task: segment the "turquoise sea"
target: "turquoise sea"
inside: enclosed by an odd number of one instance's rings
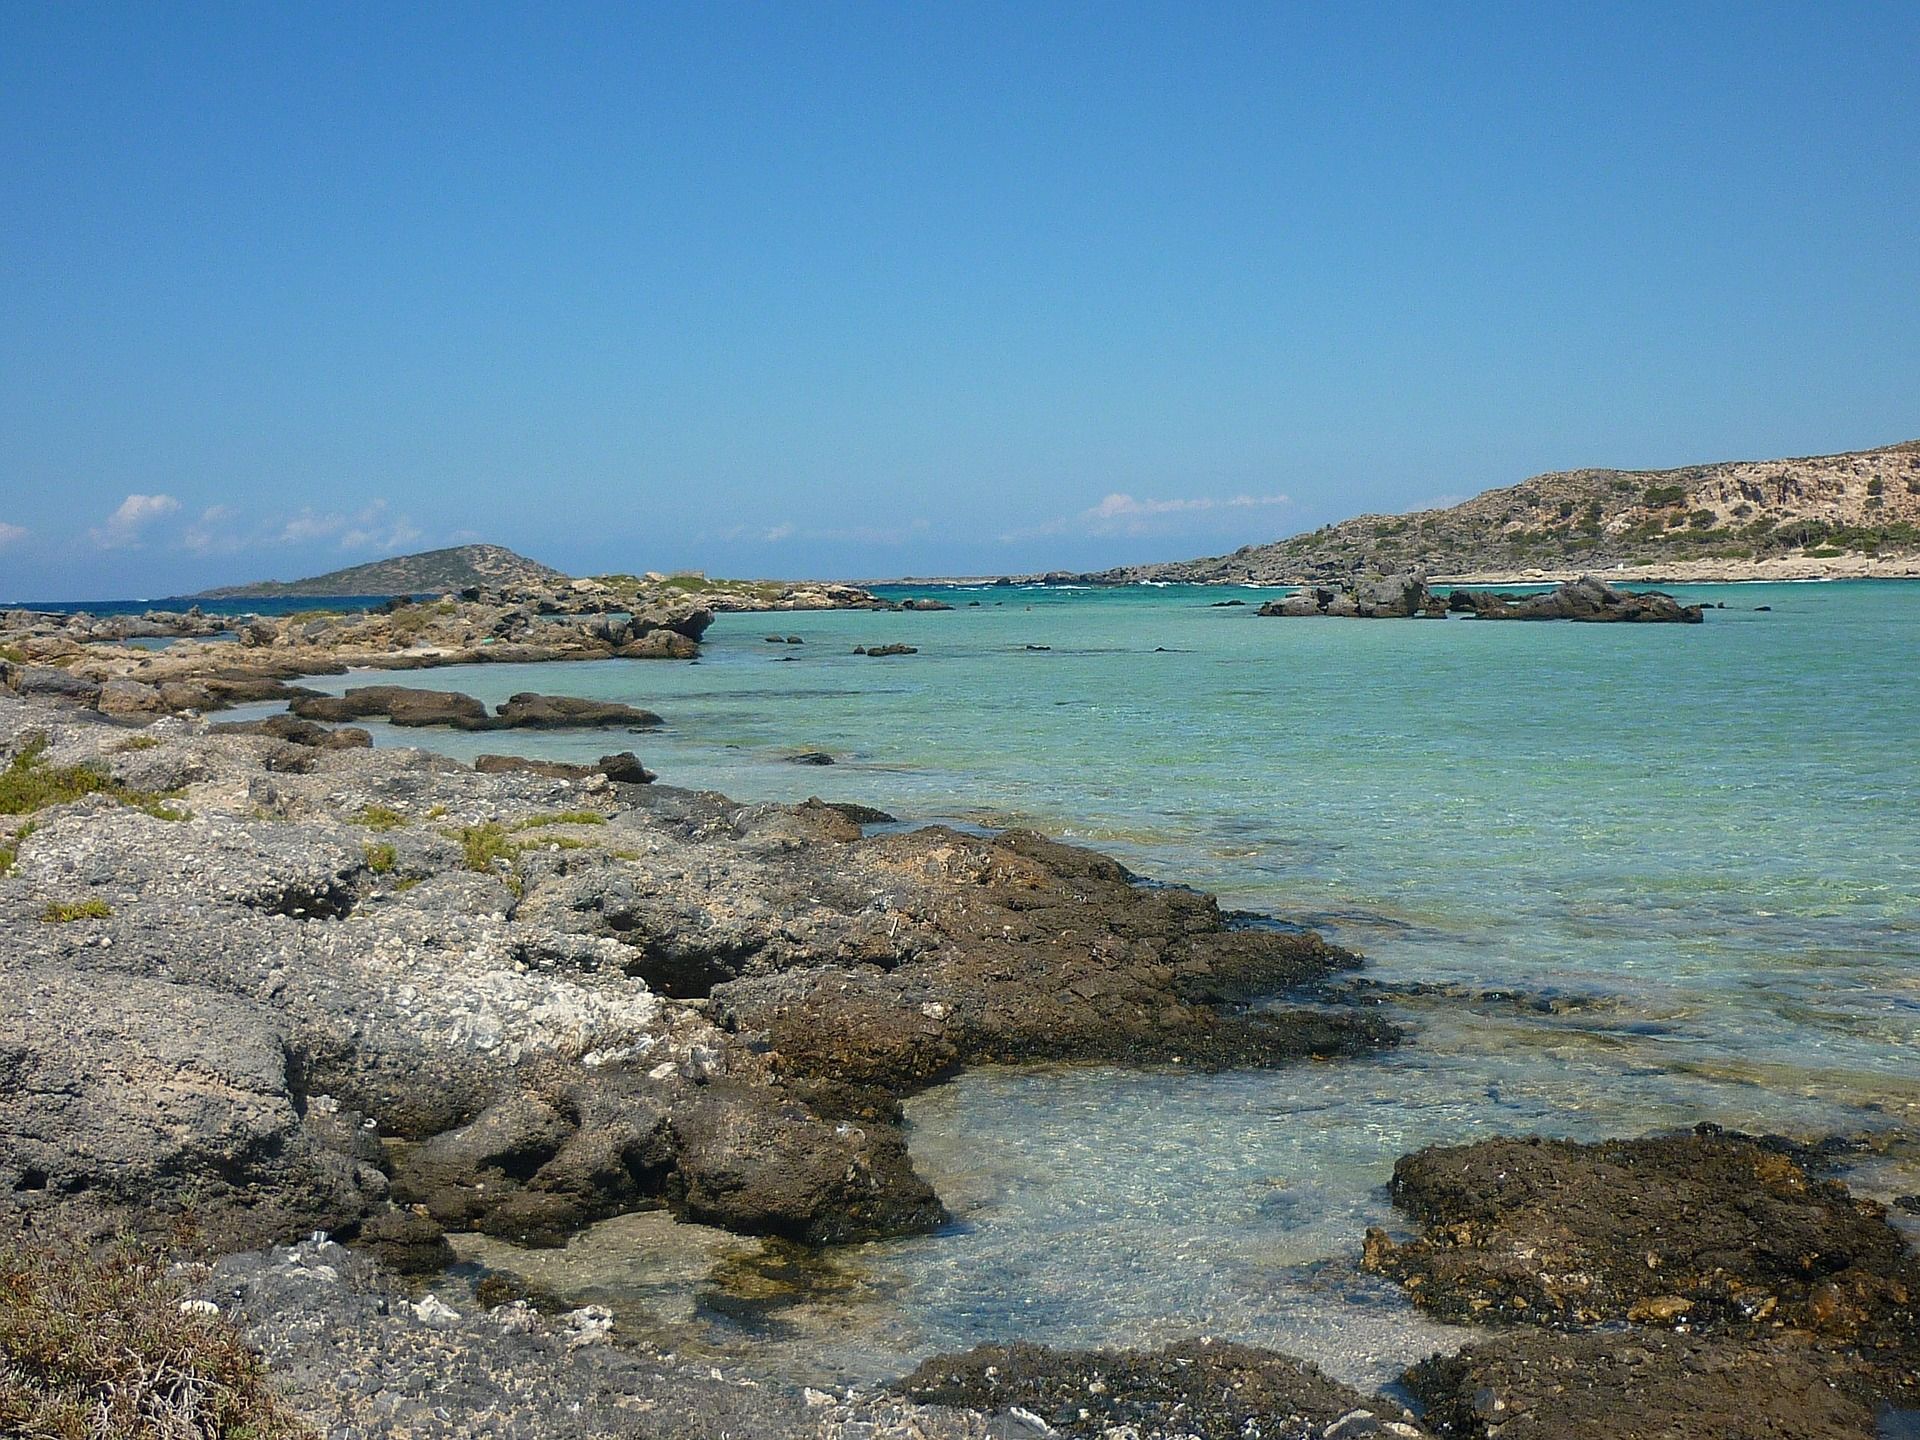
[[[909,819],[1033,826],[1113,852],[1145,875],[1214,890],[1230,905],[1309,921],[1368,956],[1371,980],[1440,990],[1388,1001],[1409,1042],[1381,1058],[1259,1074],[980,1071],[913,1101],[915,1157],[958,1216],[949,1234],[862,1248],[823,1262],[709,1236],[690,1269],[692,1239],[617,1222],[548,1257],[487,1253],[691,1346],[786,1353],[797,1376],[873,1379],[928,1351],[1023,1334],[1065,1343],[1129,1343],[1203,1332],[1289,1348],[1370,1383],[1450,1339],[1354,1269],[1362,1230],[1394,1219],[1382,1189],[1397,1155],[1419,1145],[1504,1131],[1601,1137],[1712,1120],[1738,1128],[1871,1138],[1845,1165],[1855,1188],[1887,1199],[1920,1186],[1920,583],[1676,587],[1713,608],[1698,628],[1257,619],[1261,590],[927,588],[953,611],[721,616],[699,662],[465,667],[406,680],[499,700],[524,688],[623,699],[663,713],[665,731],[636,737],[381,734],[378,741],[586,757],[632,744],[666,782],[756,799],[858,799]],[[919,654],[869,659],[852,647],[900,641]],[[791,764],[802,750],[833,754],[830,768]]]

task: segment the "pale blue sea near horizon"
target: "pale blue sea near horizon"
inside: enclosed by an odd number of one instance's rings
[[[1114,853],[1145,876],[1217,891],[1225,904],[1309,922],[1368,956],[1368,979],[1453,986],[1476,998],[1413,998],[1387,1006],[1409,1040],[1382,1057],[1256,1073],[982,1070],[910,1102],[915,1159],[957,1215],[947,1234],[857,1248],[830,1264],[812,1297],[742,1325],[717,1283],[693,1287],[693,1314],[668,1328],[683,1344],[788,1348],[794,1374],[872,1380],[927,1352],[1027,1334],[1067,1344],[1136,1343],[1206,1332],[1296,1351],[1349,1378],[1376,1384],[1449,1337],[1353,1269],[1364,1226],[1396,1223],[1383,1188],[1396,1155],[1421,1145],[1497,1133],[1636,1134],[1700,1121],[1805,1136],[1884,1134],[1899,1142],[1848,1161],[1851,1184],[1883,1199],[1919,1188],[1920,1010],[1920,582],[1666,587],[1714,608],[1700,627],[1257,619],[1260,592],[1241,588],[907,589],[955,604],[953,612],[721,615],[699,661],[460,667],[397,679],[497,700],[524,689],[628,700],[667,717],[657,734],[537,736],[378,730],[377,742],[427,745],[465,758],[490,748],[576,759],[633,747],[665,783],[721,790],[741,800],[852,799],[913,819],[1030,826]],[[580,1296],[625,1305],[640,1324],[659,1288],[636,1253],[629,1287],[598,1281]],[[876,660],[850,651],[897,640],[920,653]],[[816,749],[840,762],[815,769],[784,758]],[[364,675],[312,682],[336,692]]]

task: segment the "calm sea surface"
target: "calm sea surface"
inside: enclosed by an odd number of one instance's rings
[[[959,1216],[950,1234],[863,1247],[824,1263],[643,1218],[604,1226],[558,1254],[485,1253],[689,1346],[781,1352],[799,1375],[874,1378],[927,1351],[1025,1333],[1064,1343],[1135,1342],[1204,1332],[1280,1346],[1370,1382],[1450,1339],[1353,1269],[1363,1227],[1394,1220],[1382,1188],[1397,1154],[1422,1144],[1509,1131],[1601,1137],[1709,1120],[1743,1128],[1882,1137],[1848,1178],[1882,1198],[1919,1189],[1920,956],[1920,584],[1873,582],[1678,588],[1715,608],[1701,627],[1260,620],[1256,590],[942,590],[953,612],[721,616],[699,662],[467,667],[402,680],[499,699],[524,688],[621,699],[659,710],[668,728],[644,737],[379,734],[468,756],[484,748],[588,758],[630,742],[665,781],[754,799],[856,799],[910,818],[1030,825],[1113,852],[1144,873],[1217,891],[1228,904],[1308,920],[1368,955],[1371,978],[1454,990],[1392,1003],[1410,1043],[1378,1059],[1255,1074],[981,1071],[912,1102],[916,1160]],[[872,660],[851,648],[897,641],[919,654]],[[796,767],[785,756],[820,749],[834,767]]]

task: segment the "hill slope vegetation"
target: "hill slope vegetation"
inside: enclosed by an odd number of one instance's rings
[[[1787,557],[1823,559],[1920,555],[1920,440],[1872,450],[1817,457],[1707,464],[1662,471],[1580,470],[1543,474],[1447,508],[1396,515],[1369,514],[1269,544],[1245,547],[1226,556],[1110,569],[1083,578],[1105,582],[1196,581],[1288,583],[1418,569],[1441,575],[1538,570],[1592,570],[1718,561],[1731,565]]]
[[[443,593],[473,586],[497,587],[508,584],[547,584],[568,579],[563,573],[497,545],[472,544],[389,558],[294,581],[265,581],[203,592],[207,598],[244,598],[382,596]]]

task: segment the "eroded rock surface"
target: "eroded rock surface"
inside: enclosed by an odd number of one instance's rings
[[[415,750],[317,748],[271,734],[209,734],[205,723],[166,718],[137,733],[55,704],[0,699],[0,761],[45,742],[36,764],[96,767],[126,792],[172,797],[143,811],[103,793],[4,822],[12,872],[0,878],[0,989],[35,999],[5,1016],[5,1061],[38,1096],[0,1113],[0,1213],[162,1229],[189,1211],[223,1245],[268,1243],[318,1227],[428,1254],[436,1226],[548,1244],[605,1215],[657,1206],[723,1226],[818,1243],[925,1230],[944,1218],[938,1199],[912,1169],[899,1125],[899,1098],[973,1060],[1091,1059],[1261,1063],[1368,1048],[1394,1038],[1374,1017],[1333,1008],[1251,1011],[1241,1001],[1355,962],[1314,937],[1235,928],[1208,896],[1138,885],[1113,861],[1025,834],[986,838],[937,829],[869,836],[847,806],[742,806],[719,796],[523,770],[488,775]],[[80,1142],[79,1126],[112,1129],[126,1149]]]
[[[1561,1337],[1524,1329],[1471,1345],[1455,1356],[1435,1357],[1409,1372],[1405,1381],[1439,1434],[1517,1440],[1728,1440],[1876,1440],[1879,1405],[1867,1394],[1853,1365],[1792,1335],[1747,1340],[1638,1329]]]
[[[427,1296],[405,1290],[338,1245],[304,1243],[288,1248],[231,1256],[219,1264],[202,1288],[262,1354],[281,1394],[321,1435],[354,1437],[407,1436],[414,1440],[470,1440],[478,1435],[548,1440],[988,1440],[1002,1436],[977,1412],[926,1406],[886,1396],[852,1399],[684,1361],[623,1341],[605,1311],[586,1308],[549,1318],[515,1302],[486,1309],[446,1286]]]
[[[1879,1323],[1914,1326],[1920,1294],[1920,1266],[1879,1206],[1812,1174],[1785,1149],[1707,1128],[1704,1132],[1588,1145],[1539,1139],[1501,1140],[1423,1150],[1395,1164],[1394,1202],[1426,1225],[1421,1237],[1401,1245],[1376,1232],[1369,1237],[1368,1267],[1401,1279],[1421,1306],[1458,1319],[1487,1313],[1563,1325],[1625,1320],[1657,1323],[1774,1321],[1850,1338]]]
[[[987,1412],[1020,1436],[1056,1434],[1098,1440],[1120,1434],[1144,1440],[1171,1440],[1175,1437],[1261,1437],[1265,1440],[1351,1440],[1369,1436],[1416,1440],[1424,1434],[1404,1408],[1332,1380],[1311,1364],[1267,1350],[1219,1342],[1192,1341],[1153,1351],[1064,1351],[1031,1344],[980,1347],[961,1355],[936,1356],[922,1364],[895,1387],[906,1398],[925,1404]]]
[[[1400,1280],[1416,1304],[1446,1316],[1498,1327],[1486,1341],[1415,1368],[1405,1379],[1443,1434],[1472,1437],[1714,1437],[1781,1436],[1807,1440],[1873,1437],[1879,1408],[1920,1398],[1920,1263],[1879,1207],[1814,1174],[1791,1145],[1701,1127],[1695,1133],[1588,1145],[1546,1140],[1499,1140],[1420,1151],[1397,1162],[1393,1185],[1395,1202],[1424,1225],[1420,1236],[1402,1243],[1369,1231],[1363,1264]]]

